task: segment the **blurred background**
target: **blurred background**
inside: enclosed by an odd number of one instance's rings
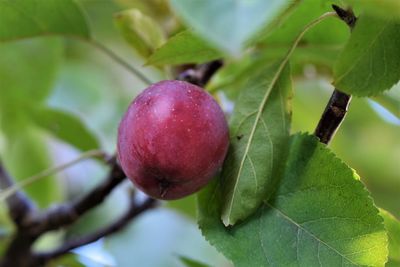
[[[42,37],[0,44],[0,78],[4,68],[15,68],[15,81],[5,85],[0,83],[1,90],[13,90],[18,87],[50,82],[39,75],[50,66],[57,66],[48,70],[52,79],[50,89],[41,96],[36,95],[34,88],[25,91],[22,98],[41,98],[50,107],[59,109],[80,119],[87,128],[100,140],[102,148],[111,154],[115,152],[117,128],[122,115],[133,98],[145,88],[145,84],[112,60],[99,49],[85,42],[71,38],[51,37]],[[79,249],[61,260],[67,266],[119,266],[164,267],[183,266],[178,257],[185,256],[215,266],[230,266],[229,262],[205,241],[197,227],[195,195],[181,200],[163,203],[162,207],[145,213],[121,232]],[[400,110],[400,84],[380,99],[353,98],[348,115],[330,146],[337,156],[357,171],[374,198],[376,204],[400,218],[400,119],[379,104],[383,101],[390,101],[395,112]],[[329,67],[335,58],[335,53],[348,37],[348,30],[339,22],[324,26],[330,28],[332,38],[322,35],[324,28],[308,33],[303,42],[323,44],[316,49],[322,49],[319,54],[310,54],[306,45],[294,54],[293,66],[294,72],[293,83],[295,94],[293,101],[293,121],[292,132],[313,132],[332,92]],[[7,101],[0,117],[0,151],[7,167],[16,178],[23,179],[50,167],[62,164],[78,157],[81,151],[61,141],[41,128],[25,119],[28,103]],[[79,0],[86,14],[95,39],[141,70],[153,81],[170,78],[163,69],[152,67],[143,67],[145,60],[123,38],[113,22],[113,15],[121,10],[136,8],[161,24],[166,37],[180,31],[183,27],[169,9],[167,0]],[[41,208],[83,194],[104,178],[107,168],[95,160],[85,160],[64,171],[28,186],[26,190],[36,201]],[[48,234],[35,245],[38,250],[55,247],[63,238],[68,238],[91,232],[100,227],[106,225],[123,212],[127,204],[127,188],[131,184],[127,183],[115,190],[105,203],[83,217],[78,223],[66,231]],[[210,83],[209,88],[219,100],[228,113],[232,108],[236,94],[232,82],[227,82],[223,69]],[[288,39],[280,33],[272,34],[263,44],[268,52],[261,56],[266,59],[277,57],[286,50]],[[0,248],[3,249],[12,230],[5,208],[2,204],[0,216]],[[310,15],[328,9],[326,4],[309,11]],[[2,55],[17,55],[15,60]],[[232,62],[226,69],[241,63]],[[290,32],[290,25],[284,31]]]

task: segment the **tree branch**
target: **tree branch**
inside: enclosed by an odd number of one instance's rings
[[[84,196],[70,203],[66,203],[49,209],[43,214],[40,217],[40,224],[36,226],[35,232],[38,234],[48,231],[57,229],[75,222],[82,215],[96,206],[102,203],[115,187],[119,185],[126,177],[126,176],[116,161],[115,157],[110,161],[111,169],[106,179]]]
[[[343,121],[347,113],[350,103],[352,96],[340,91],[336,87],[325,109],[315,130],[314,135],[318,137],[322,143],[329,144],[335,134]],[[354,14],[352,10],[345,10],[333,4],[332,7],[338,15],[350,28],[352,30],[354,27],[357,19]]]
[[[39,253],[35,255],[35,261],[39,264],[43,264],[50,260],[65,254],[74,249],[91,243],[96,241],[106,236],[110,235],[119,231],[125,227],[132,220],[139,215],[148,210],[155,207],[157,203],[156,199],[148,198],[145,201],[138,205],[134,197],[131,197],[131,199],[128,210],[119,218],[111,224],[91,234],[84,236],[80,238],[68,241],[60,247],[54,250],[49,252]]]
[[[223,66],[223,61],[221,60],[216,60],[200,65],[199,65],[194,68],[189,69],[181,73],[177,78],[179,80],[187,81],[187,82],[203,87],[205,86],[215,73],[219,69]]]
[[[349,107],[351,96],[335,89],[330,99],[320,120],[314,134],[319,138],[322,143],[327,144],[329,143],[340,126],[340,125],[344,119]]]
[[[36,209],[32,201],[23,193],[23,192],[19,191],[14,194],[6,199],[8,209],[10,216],[18,228],[24,227],[24,222],[26,218],[32,212]],[[0,188],[3,190],[13,186],[14,184],[13,178],[9,174],[4,167],[0,159]]]

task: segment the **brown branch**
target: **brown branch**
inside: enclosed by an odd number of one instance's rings
[[[349,107],[351,96],[335,89],[330,99],[320,120],[314,134],[319,138],[322,143],[328,144],[340,126],[340,125],[344,119]]]
[[[36,208],[32,201],[21,191],[17,191],[17,192],[6,199],[9,214],[15,224],[19,228],[24,227],[24,221]],[[14,184],[13,178],[11,176],[6,170],[0,159],[0,188],[3,190],[13,186]]]
[[[111,169],[105,180],[85,195],[82,197],[70,203],[67,203],[51,208],[41,215],[39,219],[41,223],[36,227],[35,232],[38,234],[48,231],[57,229],[75,222],[79,217],[96,206],[102,203],[115,187],[119,185],[126,177],[126,176],[114,158],[110,161]]]
[[[131,199],[128,210],[119,218],[110,225],[98,230],[91,234],[82,237],[68,241],[60,247],[54,250],[49,252],[39,253],[35,255],[35,261],[38,265],[42,265],[50,260],[65,254],[74,249],[94,242],[106,236],[110,235],[119,231],[125,227],[130,222],[136,217],[146,211],[155,207],[157,203],[157,201],[151,198],[147,198],[145,201],[138,205],[134,197],[131,197]]]
[[[216,60],[203,64],[199,65],[194,68],[193,68],[186,70],[180,74],[176,79],[186,81],[199,86],[204,87],[212,77],[215,73],[217,71],[223,66],[223,61],[221,60]]]
[[[350,103],[352,96],[336,89],[335,89],[331,96],[325,109],[315,130],[314,134],[319,138],[322,143],[329,144],[335,134],[343,121],[347,113]],[[336,12],[341,19],[349,26],[351,31],[354,27],[357,19],[351,9],[345,10],[333,4],[332,7]]]

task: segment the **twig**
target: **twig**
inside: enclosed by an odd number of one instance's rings
[[[351,96],[345,93],[339,91],[335,89],[330,99],[320,120],[314,134],[319,138],[322,143],[327,144],[329,143],[340,126],[340,125],[344,119],[349,107]]]
[[[329,144],[335,134],[343,121],[347,113],[350,103],[352,96],[340,91],[336,87],[322,115],[314,133],[320,140],[323,144]],[[333,4],[332,7],[340,18],[349,26],[351,30],[354,28],[357,19],[354,14],[352,10],[345,10]]]
[[[96,241],[106,236],[110,235],[119,231],[125,227],[130,222],[136,217],[146,211],[156,206],[157,202],[151,198],[147,198],[144,202],[139,205],[136,202],[135,198],[131,197],[130,205],[127,211],[119,218],[111,224],[91,234],[84,236],[80,238],[70,240],[65,243],[60,247],[54,250],[49,252],[39,253],[35,255],[35,259],[38,264],[43,264],[50,260],[65,254],[74,249],[91,243]]]
[[[102,44],[94,40],[90,40],[89,43],[98,48],[98,49],[106,54],[116,62],[139,78],[144,84],[149,85],[153,83],[150,79],[149,79],[140,71],[128,63],[126,61],[111,50]]]
[[[35,206],[24,193],[18,191],[6,200],[7,204],[9,213],[16,226],[20,228],[24,226],[24,221],[27,216],[36,209]],[[11,178],[10,174],[6,171],[0,159],[0,189],[4,190],[13,186],[14,186],[14,182],[12,176]]]
[[[217,60],[207,63],[199,65],[194,68],[189,69],[181,73],[176,79],[186,81],[199,86],[204,87],[215,73],[219,69],[223,66],[223,61],[221,60]]]
[[[126,176],[114,158],[111,161],[111,169],[106,179],[91,191],[82,197],[70,203],[67,203],[50,208],[45,213],[40,216],[41,223],[37,225],[35,230],[36,234],[40,234],[52,230],[71,224],[77,220],[82,215],[96,206],[102,203],[115,187],[119,185],[126,177]]]
[[[72,166],[86,159],[95,157],[103,159],[108,158],[104,151],[98,150],[90,150],[84,153],[83,153],[77,158],[71,161],[61,165],[44,170],[39,173],[24,179],[18,183],[14,183],[13,186],[4,189],[0,194],[0,202],[8,198],[23,188],[43,178],[59,172]]]

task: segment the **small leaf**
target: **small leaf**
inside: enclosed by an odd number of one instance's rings
[[[384,210],[380,209],[380,214],[383,218],[384,219],[385,227],[388,233],[389,247],[388,245],[389,251],[389,260],[395,262],[400,263],[400,221],[396,219],[393,215],[388,212]]]
[[[400,20],[400,1],[396,0],[346,0],[344,1],[350,4],[355,8],[357,12],[364,12],[373,16],[378,16],[383,19],[395,19]]]
[[[360,16],[349,41],[342,52],[334,69],[334,85],[340,90],[359,96],[368,96],[375,95],[390,88],[400,80],[400,24],[392,21],[385,21],[378,19],[365,16]]]
[[[191,63],[201,63],[215,59],[217,59],[223,55],[211,47],[204,41],[199,38],[190,31],[183,31],[170,38],[164,45],[159,48],[152,54],[148,60],[147,65],[160,65],[171,64],[173,65]]]
[[[225,227],[219,219],[219,213],[223,193],[218,178],[198,195],[199,215],[198,223],[203,234],[207,240],[230,259],[237,267],[259,266],[383,266],[387,259],[387,238],[382,219],[378,214],[378,210],[354,171],[347,166],[314,137],[303,135],[297,135],[292,138],[289,156],[286,162],[286,168],[282,179],[273,197],[269,200],[252,216],[241,223],[231,227]]]
[[[139,9],[132,9],[124,11],[117,13],[114,17],[114,21],[117,27],[120,31],[122,35],[129,44],[142,56],[147,57],[158,47],[165,41],[164,33],[156,21],[142,13]]]
[[[230,125],[230,141],[231,145],[223,167],[222,177],[224,192],[224,202],[222,209],[221,217],[225,225],[233,225],[239,220],[243,220],[257,209],[263,200],[268,199],[279,177],[280,164],[284,161],[286,146],[289,137],[290,119],[290,107],[287,100],[291,97],[291,84],[289,66],[282,68],[282,62],[279,66],[275,65],[262,69],[258,74],[251,77],[238,98]]]
[[[255,0],[251,1],[245,0],[204,0],[200,1],[196,0],[171,0],[172,6],[183,19],[203,37],[213,43],[222,51],[226,51],[234,55],[238,55],[241,51],[245,42],[265,24],[271,22],[280,11],[287,5],[289,1],[275,0],[266,1],[264,0]]]
[[[76,3],[72,0],[11,0],[0,0],[0,42],[42,35],[56,34],[65,35],[74,35],[85,38],[89,38],[89,29],[82,11]]]
[[[55,109],[42,107],[32,110],[32,118],[37,125],[48,131],[58,138],[73,146],[82,151],[96,149],[100,148],[100,144],[96,137],[86,126],[79,118],[72,114],[67,112]]]
[[[198,261],[194,260],[184,256],[179,256],[180,261],[187,267],[209,267],[209,265],[207,265]]]
[[[87,266],[83,264],[79,261],[79,257],[77,254],[69,253],[61,257],[53,260],[48,263],[48,266],[51,267],[59,267],[63,266],[68,267],[83,267]]]

